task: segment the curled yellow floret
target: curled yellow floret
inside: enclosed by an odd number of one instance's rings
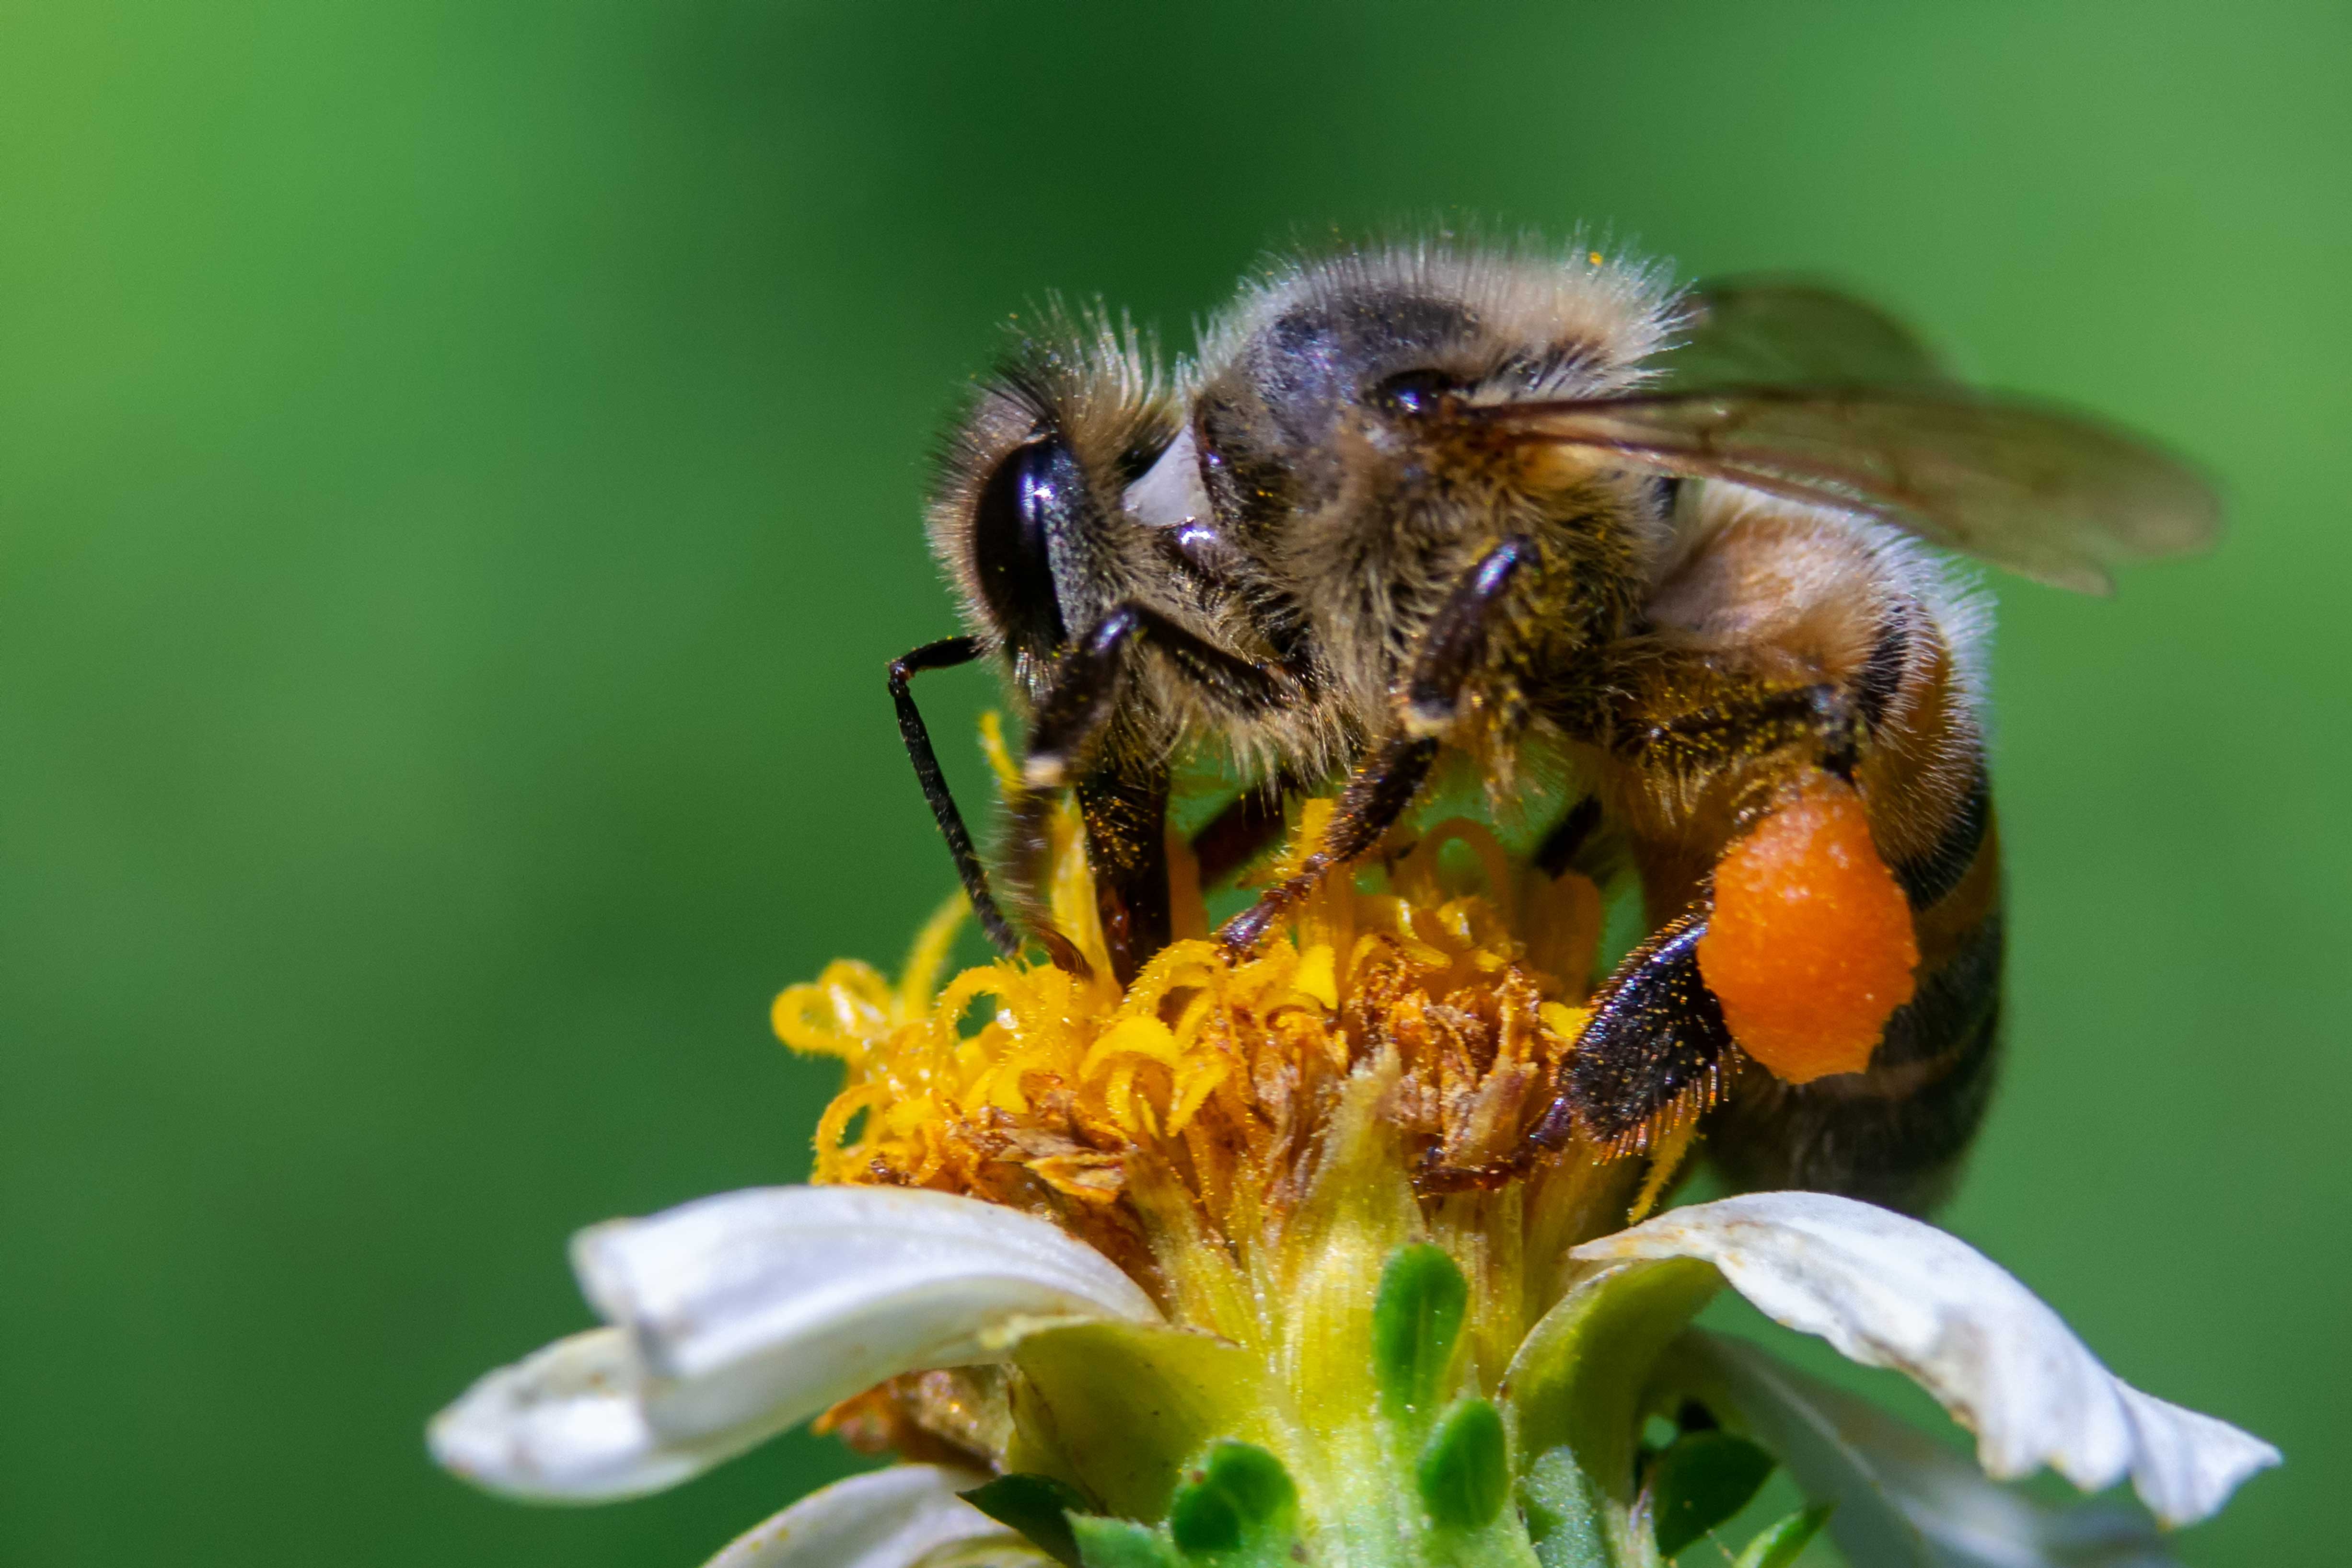
[[[1554,1114],[1600,937],[1601,897],[1591,883],[1572,873],[1554,878],[1512,860],[1483,825],[1462,819],[1439,824],[1365,878],[1335,878],[1253,956],[1234,965],[1204,935],[1195,896],[1190,934],[1154,956],[1124,993],[1110,982],[1073,821],[1062,823],[1053,894],[1055,916],[1094,964],[1086,978],[1041,964],[999,960],[940,979],[963,910],[955,900],[926,925],[897,985],[864,963],[842,961],[776,999],[774,1028],[793,1049],[842,1060],[846,1080],[817,1131],[815,1180],[930,1186],[1047,1213],[1113,1254],[1144,1266],[1156,1222],[1136,1205],[1139,1177],[1168,1178],[1211,1229],[1226,1235],[1279,1220],[1316,1167],[1344,1083],[1371,1062],[1392,1061],[1394,1080],[1381,1109],[1414,1189],[1432,1206],[1452,1194],[1501,1191],[1545,1166],[1599,1163]],[[1330,806],[1312,801],[1294,840],[1312,843]],[[1177,845],[1179,888],[1192,869]]]

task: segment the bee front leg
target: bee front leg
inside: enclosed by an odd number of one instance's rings
[[[1350,775],[1323,839],[1293,875],[1270,889],[1221,930],[1220,940],[1231,956],[1238,957],[1255,949],[1276,922],[1304,900],[1330,873],[1367,854],[1400,819],[1428,776],[1444,731],[1452,726],[1470,683],[1483,669],[1511,586],[1537,558],[1534,542],[1517,535],[1491,549],[1446,599],[1424,632],[1405,685],[1403,732],[1381,740]]]
[[[1089,967],[1072,944],[1045,919],[1039,884],[1048,845],[1047,820],[1058,791],[1075,786],[1087,829],[1098,913],[1115,975],[1124,985],[1170,937],[1164,823],[1169,793],[1165,767],[1153,765],[1096,766],[1127,711],[1122,701],[1129,647],[1147,644],[1170,661],[1199,689],[1237,711],[1264,711],[1291,694],[1286,678],[1217,647],[1144,605],[1128,603],[1111,612],[1063,657],[1031,726],[1019,787],[1012,799],[1007,881],[1015,885],[1024,918],[1058,967],[1083,975]]]
[[[940,764],[929,731],[910,690],[911,676],[926,671],[956,667],[978,660],[982,649],[972,638],[958,636],[922,645],[890,662],[887,679],[902,740],[924,796],[950,852],[959,878],[984,934],[999,953],[1010,957],[1018,954],[1023,939],[992,894],[987,875]]]

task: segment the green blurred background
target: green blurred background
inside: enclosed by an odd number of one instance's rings
[[[2194,1564],[2308,1562],[2340,1532],[2347,1437],[2347,868],[2346,651],[2352,16],[2342,5],[956,5],[83,0],[0,7],[0,1558],[14,1563],[689,1564],[848,1458],[797,1436],[665,1499],[578,1513],[494,1503],[429,1469],[421,1423],[478,1373],[585,1322],[562,1253],[577,1225],[734,1186],[799,1178],[830,1068],[786,1059],[763,1023],[771,994],[840,953],[889,962],[950,881],[887,714],[884,660],[951,626],[915,518],[926,443],[1005,316],[1050,288],[1124,301],[1178,344],[1266,244],[1444,214],[1561,232],[1589,220],[1698,272],[1769,267],[1836,274],[1911,315],[1987,380],[2111,411],[2205,459],[2234,497],[2234,532],[2211,559],[2136,572],[2109,603],[2003,583],[1998,757],[2015,894],[2013,1060],[1955,1225],[2041,1290],[2126,1376],[2275,1438],[2291,1458],[2182,1547]],[[934,678],[935,725],[959,738],[991,693],[976,673]]]

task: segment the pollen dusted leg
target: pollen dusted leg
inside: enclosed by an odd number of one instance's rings
[[[1058,966],[1082,974],[1087,967],[1073,946],[1044,919],[1034,880],[1043,857],[1045,816],[1056,791],[1074,783],[1087,826],[1099,914],[1117,978],[1124,985],[1169,938],[1171,926],[1164,831],[1169,787],[1164,766],[1094,767],[1094,758],[1123,748],[1107,745],[1120,720],[1119,695],[1131,646],[1149,646],[1179,665],[1201,688],[1238,711],[1260,711],[1283,700],[1290,685],[1286,677],[1218,648],[1145,606],[1129,603],[1111,612],[1066,655],[1037,710],[1023,760],[1023,788],[1013,800],[1007,875],[1021,890],[1016,903]]]
[[[1668,924],[1632,952],[1594,998],[1592,1017],[1577,1040],[1567,1077],[1568,1097],[1577,1120],[1595,1141],[1621,1155],[1646,1151],[1659,1134],[1714,1108],[1738,1058],[1721,1009],[1698,971],[1696,946],[1706,929],[1704,906]]]
[[[1123,988],[1131,982],[1146,960],[1167,946],[1172,936],[1166,831],[1170,788],[1165,768],[1090,771],[1077,779],[1076,794],[1087,834],[1099,922],[1115,977]]]
[[[1624,1154],[1645,1150],[1664,1131],[1713,1110],[1741,1062],[1719,1002],[1700,974],[1696,953],[1711,915],[1712,893],[1703,875],[1686,894],[1677,888],[1670,896],[1687,899],[1681,911],[1626,956],[1596,997],[1593,1016],[1580,1038],[1567,1088],[1576,1119],[1594,1139]],[[1681,779],[1738,775],[1760,789],[1813,765],[1842,778],[1851,777],[1859,747],[1852,703],[1833,685],[1750,686],[1717,692],[1693,685],[1706,695],[1686,711],[1651,715],[1621,732],[1613,750],[1622,764]]]
[[[1674,773],[1719,772],[1744,760],[1793,750],[1831,773],[1850,780],[1859,760],[1862,729],[1854,700],[1833,684],[1813,683],[1797,686],[1759,685],[1738,689],[1670,716],[1652,716],[1622,736],[1614,749],[1630,762]]]
[[[1852,697],[1834,685],[1743,683],[1710,669],[1705,678],[1659,683],[1691,704],[1680,711],[1662,711],[1655,692],[1641,720],[1622,726],[1611,749],[1617,766],[1652,776],[1642,787],[1653,799],[1683,793],[1692,780],[1706,780],[1718,796],[1720,827],[1703,842],[1707,867],[1644,868],[1655,912],[1661,895],[1682,909],[1624,959],[1596,998],[1593,1016],[1579,1040],[1567,1087],[1575,1119],[1593,1139],[1626,1154],[1647,1149],[1662,1134],[1717,1108],[1744,1064],[1718,1000],[1701,975],[1697,956],[1712,914],[1711,863],[1783,784],[1813,769],[1849,780],[1859,762],[1861,727]]]
[[[1454,719],[1466,687],[1484,668],[1496,622],[1512,585],[1537,558],[1534,543],[1516,535],[1489,550],[1439,609],[1424,632],[1406,684],[1407,732],[1381,741],[1350,776],[1324,838],[1294,875],[1269,890],[1222,929],[1219,939],[1236,956],[1255,948],[1275,921],[1298,904],[1326,875],[1369,852],[1402,816],[1426,779],[1439,747],[1439,734]]]
[[[1514,536],[1490,550],[1442,605],[1424,632],[1414,662],[1408,688],[1408,714],[1416,732],[1428,733],[1452,725],[1467,685],[1483,668],[1492,644],[1496,619],[1505,610],[1509,589],[1538,559],[1535,542],[1524,536]]]
[[[1263,894],[1252,906],[1228,921],[1218,936],[1229,955],[1239,959],[1262,942],[1272,923],[1297,905],[1326,875],[1367,853],[1395,823],[1427,777],[1440,744],[1434,738],[1416,739],[1398,736],[1383,742],[1353,774],[1342,792],[1325,837],[1297,873]]]

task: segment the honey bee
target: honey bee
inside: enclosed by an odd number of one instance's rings
[[[1998,1051],[2004,935],[1979,663],[1988,613],[1932,545],[2069,588],[2103,592],[2108,565],[2198,549],[2218,527],[2213,496],[2188,466],[2097,420],[1959,385],[1900,323],[1850,297],[1797,281],[1738,280],[1676,292],[1659,270],[1579,249],[1557,256],[1434,245],[1359,250],[1288,265],[1246,290],[1175,379],[1160,377],[1132,335],[1097,319],[1035,334],[981,393],[950,441],[929,511],[933,543],[962,595],[971,631],[893,664],[890,686],[915,767],[990,937],[1012,953],[1024,926],[1066,967],[1082,961],[1037,914],[1035,849],[1047,802],[1074,789],[1096,871],[1107,943],[1123,980],[1169,936],[1164,837],[1171,758],[1213,741],[1262,783],[1229,814],[1268,822],[1282,793],[1345,778],[1322,840],[1220,936],[1244,952],[1318,883],[1378,847],[1452,749],[1505,795],[1523,758],[1542,752],[1590,784],[1535,853],[1557,875],[1605,831],[1640,871],[1651,932],[1599,989],[1561,1099],[1531,1138],[1533,1155],[1581,1134],[1625,1153],[1704,1114],[1712,1157],[1736,1185],[1835,1190],[1916,1211],[1942,1196],[1986,1106]],[[1908,996],[1870,1016],[1859,1070],[1792,1071],[1726,1019],[1730,960],[1706,961],[1720,867],[1795,800],[1843,802],[1893,889]],[[913,672],[988,655],[1003,660],[1029,729],[1003,879],[1018,922],[995,903],[908,692]],[[1843,934],[1799,1007],[1839,1016]]]

